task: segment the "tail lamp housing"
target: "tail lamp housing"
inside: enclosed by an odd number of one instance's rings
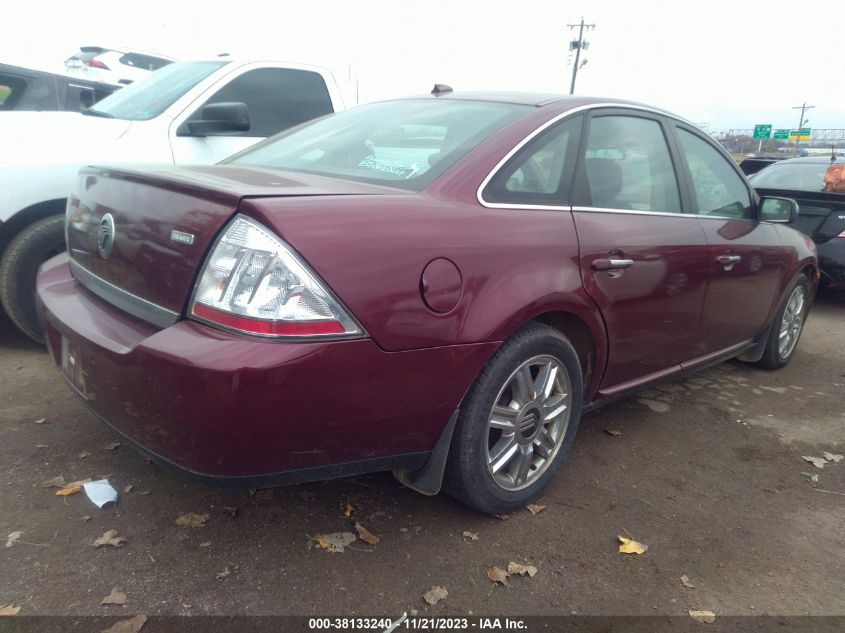
[[[225,329],[265,337],[284,338],[361,336],[363,330],[325,285],[294,251],[269,229],[253,219],[239,214],[228,225],[215,243],[205,261],[192,299],[189,314],[192,318]]]

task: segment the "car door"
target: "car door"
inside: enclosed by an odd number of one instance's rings
[[[692,128],[680,125],[675,126],[680,151],[690,185],[691,202],[706,236],[709,272],[708,287],[703,309],[699,347],[701,354],[716,354],[745,346],[759,336],[775,303],[785,270],[782,250],[775,226],[758,220],[757,205],[750,188],[731,159],[702,134]]]
[[[708,266],[704,233],[694,215],[683,213],[679,174],[667,142],[668,123],[659,115],[644,110],[595,109],[588,118],[576,176],[576,205],[572,209],[579,240],[583,284],[600,309],[607,327],[609,357],[599,394],[609,395],[673,372],[694,353],[705,292]]]
[[[233,79],[217,90],[209,97],[202,98],[190,112],[176,119],[171,126],[171,142],[175,163],[188,162],[214,163],[248,147],[267,137],[311,119],[333,112],[332,101],[323,77],[317,72],[298,69],[274,67],[251,69]],[[250,120],[250,129],[244,132],[224,133],[200,137],[185,135],[182,123],[201,118],[202,107],[210,103],[239,102],[246,104]]]

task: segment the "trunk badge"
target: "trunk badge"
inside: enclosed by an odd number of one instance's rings
[[[115,224],[113,216],[109,213],[105,213],[102,217],[99,224],[97,238],[98,247],[100,254],[103,258],[108,258],[112,250],[114,241],[115,231]]]
[[[170,239],[174,242],[189,245],[193,244],[195,239],[195,235],[193,234],[177,230],[171,230]]]

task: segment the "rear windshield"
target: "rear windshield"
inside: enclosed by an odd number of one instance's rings
[[[755,188],[789,189],[820,192],[824,189],[823,177],[831,162],[776,163],[758,172],[750,177],[750,181]]]
[[[171,64],[154,72],[143,80],[131,84],[96,104],[89,112],[112,118],[130,120],[149,120],[159,115],[189,90],[229,61],[211,61],[209,62],[183,62]]]
[[[225,163],[256,166],[344,178],[420,191],[484,139],[531,109],[524,105],[475,101],[420,99],[407,99],[365,105],[322,118],[271,138],[229,159]]]

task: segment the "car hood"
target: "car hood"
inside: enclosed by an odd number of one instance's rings
[[[0,113],[0,145],[4,149],[0,154],[0,166],[15,166],[37,164],[83,163],[113,156],[114,150],[104,154],[109,145],[122,136],[132,125],[131,121],[84,115],[74,112],[42,112],[13,111]]]

